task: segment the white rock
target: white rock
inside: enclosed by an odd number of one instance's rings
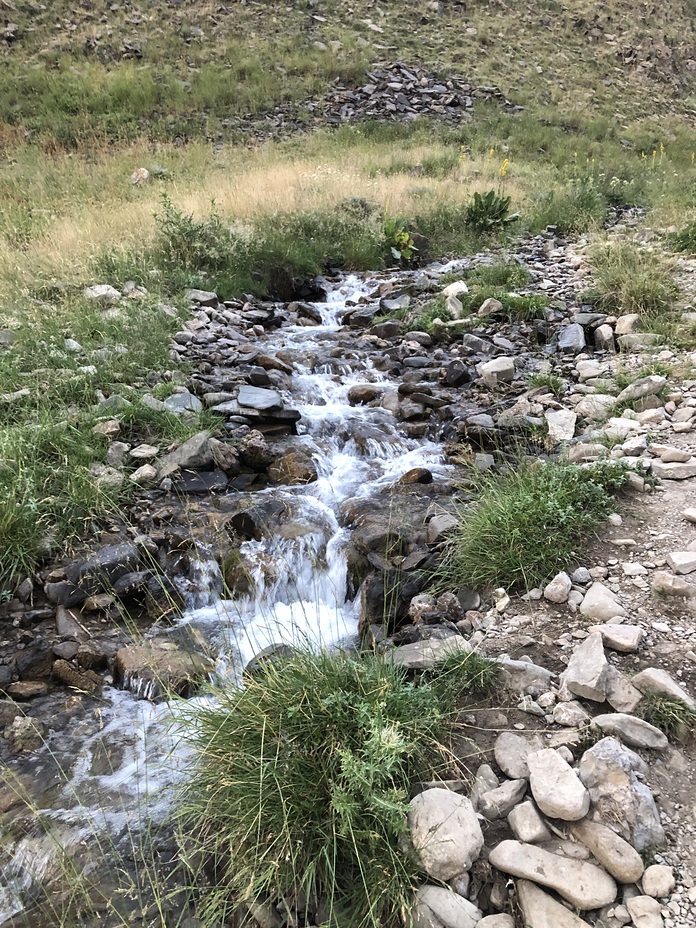
[[[477,370],[487,387],[494,388],[501,384],[511,383],[514,377],[514,362],[512,358],[506,357],[499,357],[487,362],[483,362],[477,366]]]
[[[516,884],[518,900],[523,912],[525,928],[589,928],[588,923],[572,912],[533,883],[526,880],[518,880]]]
[[[116,288],[106,284],[101,284],[88,287],[82,292],[86,299],[96,300],[107,303],[111,303],[119,301],[122,295]]]
[[[544,598],[553,603],[562,603],[566,602],[572,585],[570,578],[567,573],[563,572],[558,574],[548,583],[543,592]]]
[[[680,575],[691,573],[696,570],[696,552],[684,551],[670,552],[666,558],[667,565],[677,574]]]
[[[643,697],[640,691],[633,687],[629,678],[610,664],[607,679],[607,701],[612,708],[618,712],[633,713]]]
[[[696,476],[696,458],[691,458],[687,463],[666,463],[656,460],[652,461],[651,470],[652,474],[657,477],[662,479],[681,480],[691,478]]]
[[[691,459],[691,455],[689,451],[672,447],[666,447],[659,456],[662,463],[686,463]]]
[[[632,334],[639,330],[640,324],[640,315],[634,313],[622,315],[616,322],[614,331],[617,336]]]
[[[561,685],[574,695],[598,702],[604,702],[606,698],[608,665],[604,651],[601,633],[592,633],[574,650],[567,667],[561,676]]]
[[[597,632],[601,634],[604,646],[623,653],[631,653],[637,651],[644,636],[644,631],[640,626],[611,624],[589,626],[589,633]]]
[[[584,418],[595,421],[605,420],[616,403],[616,398],[607,394],[591,394],[584,397],[575,407],[576,413]]]
[[[426,790],[411,800],[408,821],[413,846],[423,868],[434,879],[446,881],[470,869],[483,848],[484,840],[476,814],[469,799],[445,789],[434,788]]]
[[[615,879],[622,883],[633,883],[640,879],[644,869],[643,861],[639,853],[626,841],[609,828],[602,824],[585,820],[569,826],[572,834],[588,848],[594,856],[607,870]]]
[[[568,763],[554,749],[545,749],[528,755],[527,762],[530,773],[530,788],[535,801],[541,812],[553,818],[559,818],[565,821],[575,821],[584,817],[590,809],[590,794]]]
[[[387,659],[397,665],[413,670],[432,668],[452,654],[467,654],[473,649],[466,639],[458,635],[453,635],[444,639],[429,639],[400,646],[387,653]]]
[[[657,898],[664,898],[669,896],[675,888],[676,882],[672,867],[663,865],[651,865],[645,871],[643,875],[642,885],[644,894],[650,896]]]
[[[558,410],[547,410],[544,415],[548,426],[548,437],[551,444],[555,445],[563,441],[568,441],[574,437],[577,418],[577,414],[571,410],[563,409]]]
[[[574,906],[582,910],[599,908],[614,901],[617,891],[615,881],[600,868],[588,862],[555,855],[533,845],[506,839],[493,849],[489,858],[491,865],[504,872],[553,889]]]
[[[647,668],[631,678],[631,684],[643,693],[650,693],[664,696],[681,701],[692,709],[696,709],[696,701],[665,671],[658,668]]]
[[[588,590],[580,607],[580,613],[585,616],[598,622],[606,623],[619,616],[625,617],[627,613],[610,590],[600,582],[595,582]]]
[[[551,834],[532,801],[526,801],[512,809],[508,816],[508,822],[516,838],[521,842],[533,844],[540,843],[551,839]]]
[[[654,750],[665,750],[668,746],[668,740],[664,733],[654,726],[639,718],[625,713],[609,713],[594,717],[593,726],[600,729],[603,733],[617,735],[623,742],[631,747],[646,748]]]
[[[664,923],[661,913],[661,906],[659,902],[650,896],[645,895],[626,899],[626,906],[631,917],[634,928],[663,928]]]
[[[617,403],[631,402],[644,397],[656,394],[663,390],[667,383],[666,377],[659,375],[650,375],[639,379],[622,390],[616,398]]]
[[[572,700],[557,703],[553,710],[553,723],[566,727],[575,728],[583,726],[589,723],[590,717],[580,703]]]
[[[470,291],[467,285],[463,280],[459,280],[452,283],[443,288],[442,293],[445,297],[453,296],[457,297]]]
[[[691,523],[696,523],[696,508],[688,508],[683,511],[682,515],[685,520]]]
[[[482,917],[481,911],[470,902],[459,895],[442,887],[427,885],[419,888],[416,894],[416,902],[413,913],[413,928],[476,928]]]

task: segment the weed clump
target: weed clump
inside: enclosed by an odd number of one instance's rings
[[[661,730],[671,739],[680,738],[684,733],[693,732],[696,728],[696,711],[679,700],[659,694],[644,694],[639,707],[642,717],[648,722]]]
[[[491,681],[490,663],[472,654],[449,660],[443,671],[418,682],[409,679],[404,670],[375,655],[360,658],[344,654],[298,652],[283,663],[267,662],[247,680],[244,689],[224,689],[216,694],[216,704],[199,709],[191,716],[191,732],[197,751],[196,766],[185,795],[184,825],[200,858],[211,862],[215,872],[214,887],[207,896],[205,915],[219,925],[238,908],[260,902],[291,905],[300,897],[321,906],[322,924],[334,925],[339,921],[356,926],[396,925],[407,918],[417,877],[417,864],[400,849],[412,786],[448,768],[443,745],[447,740],[455,695],[480,688]]]
[[[480,477],[480,496],[474,509],[461,512],[462,521],[451,542],[442,575],[454,583],[480,588],[495,586],[518,588],[542,584],[579,555],[582,543],[613,509],[613,495],[625,484],[628,470],[622,464],[600,463],[586,469],[565,462],[517,467],[503,477]]]

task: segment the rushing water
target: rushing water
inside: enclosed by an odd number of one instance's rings
[[[347,338],[338,334],[346,302],[368,293],[375,283],[350,276],[328,294],[327,302],[315,304],[322,316],[322,326],[284,328],[265,339],[267,351],[283,350],[283,357],[292,359],[294,372],[286,403],[302,412],[298,430],[311,446],[319,480],[303,487],[272,487],[254,495],[282,500],[293,516],[290,531],[279,531],[259,541],[245,541],[241,552],[248,567],[253,593],[233,600],[221,598],[222,584],[216,564],[202,556],[192,580],[189,607],[180,624],[195,627],[218,657],[219,674],[238,681],[245,664],[269,644],[289,644],[327,647],[356,638],[358,609],[347,593],[347,531],[338,524],[338,509],[346,499],[380,493],[411,467],[428,466],[437,480],[446,470],[439,444],[404,437],[395,418],[386,409],[349,405],[347,395],[351,385],[386,381],[384,375],[356,357],[318,365],[313,359],[326,357]],[[0,881],[0,924],[25,907],[37,885],[55,873],[58,855],[102,835],[115,844],[147,823],[164,820],[171,805],[171,790],[181,779],[187,752],[173,741],[170,706],[137,699],[135,694],[106,688],[103,706],[75,717],[54,744],[50,740],[35,758],[33,774],[51,783],[50,797],[35,819],[35,827],[19,839],[0,844],[5,863]]]

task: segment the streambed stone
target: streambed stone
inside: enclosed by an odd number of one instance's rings
[[[480,922],[482,914],[480,910],[466,899],[451,890],[436,886],[427,885],[419,888],[416,894],[416,902],[413,914],[413,922],[414,928],[475,928]]]
[[[432,788],[418,794],[411,802],[407,818],[414,849],[423,869],[434,879],[446,881],[469,870],[482,851],[484,840],[476,814],[469,799],[446,789]]]
[[[656,750],[665,750],[669,743],[665,734],[657,728],[642,719],[623,713],[610,713],[594,717],[593,726],[608,734],[618,735],[624,743],[632,747],[645,748]]]
[[[525,928],[589,928],[588,923],[572,912],[533,883],[526,880],[517,880],[516,885],[518,900],[524,916]]]
[[[583,818],[589,810],[590,798],[588,791],[570,766],[557,751],[549,748],[528,755],[527,759],[530,775],[530,788],[535,801],[542,812],[548,816],[566,821],[573,821]]]
[[[617,893],[616,883],[605,871],[588,862],[560,856],[533,845],[511,840],[505,840],[492,850],[488,861],[500,871],[528,880],[554,890],[579,910],[588,910],[600,908],[613,902]]]
[[[634,848],[611,829],[605,825],[587,820],[570,825],[571,833],[589,849],[597,860],[602,864],[613,877],[622,883],[632,883],[637,881],[643,873],[644,867],[641,856]]]

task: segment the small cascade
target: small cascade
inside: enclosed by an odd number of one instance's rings
[[[427,466],[436,479],[447,472],[441,447],[437,443],[406,437],[389,411],[381,407],[351,405],[347,394],[352,386],[369,382],[391,388],[384,374],[345,351],[339,324],[344,312],[374,290],[376,282],[349,275],[336,285],[326,282],[327,300],[315,304],[323,323],[313,327],[286,327],[267,336],[267,350],[281,350],[295,372],[285,400],[302,413],[297,430],[310,449],[319,479],[307,485],[270,487],[254,494],[254,500],[280,502],[289,515],[282,525],[266,527],[259,538],[242,543],[239,554],[248,578],[244,595],[227,592],[217,563],[203,547],[180,589],[187,607],[175,630],[195,634],[209,654],[218,655],[217,668],[220,677],[241,683],[243,668],[264,649],[278,645],[331,647],[355,641],[360,608],[349,595],[348,572],[349,531],[341,525],[340,507],[348,500],[378,495],[412,467]],[[38,885],[55,876],[61,855],[68,855],[98,837],[114,848],[168,815],[173,791],[181,781],[187,757],[181,743],[174,748],[172,721],[177,704],[149,702],[158,695],[150,678],[127,681],[129,691],[106,688],[100,708],[89,710],[73,727],[36,754],[36,770],[51,769],[61,784],[41,818],[35,815],[32,832],[2,839],[6,863],[0,876],[0,925],[31,903]]]

